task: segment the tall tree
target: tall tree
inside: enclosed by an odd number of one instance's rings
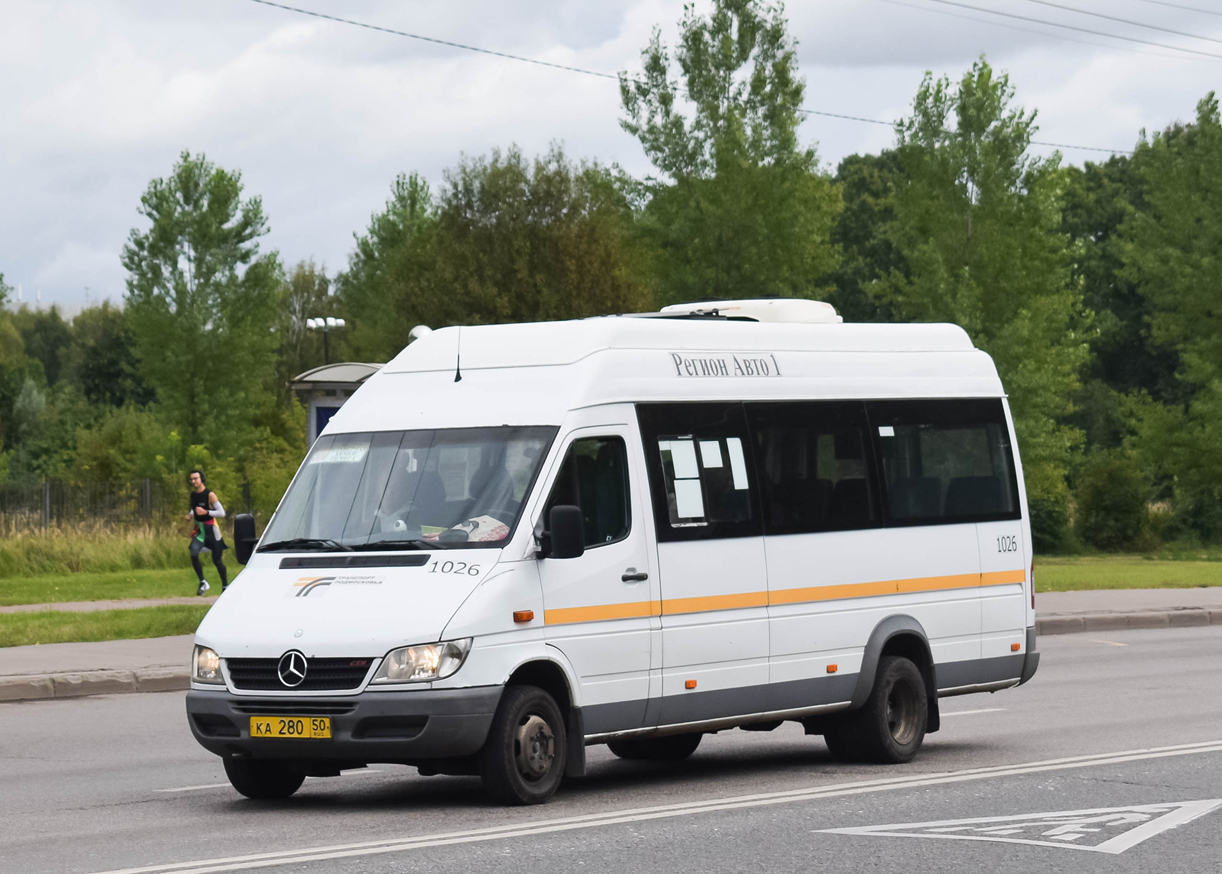
[[[355,235],[356,247],[349,257],[348,269],[335,278],[336,293],[347,320],[346,346],[357,360],[384,361],[396,354],[407,342],[406,334],[413,326],[398,323],[391,285],[396,266],[409,242],[432,222],[433,199],[427,181],[413,173],[397,175],[384,209],[372,216],[365,236]]]
[[[323,269],[318,268],[312,261],[299,261],[281,286],[277,333],[280,339],[280,382],[286,382],[299,373],[324,363],[323,340],[320,333],[307,328],[307,320],[315,318],[324,318],[335,314],[335,302],[330,294],[330,284]]]
[[[1081,441],[1080,432],[1062,422],[1071,410],[1069,398],[1078,385],[1078,370],[1087,357],[1080,290],[1070,281],[1067,240],[1060,232],[1060,156],[1040,160],[1027,154],[1036,115],[1012,106],[1014,91],[1005,75],[997,76],[982,58],[956,84],[927,75],[915,98],[913,115],[898,125],[898,150],[904,173],[892,191],[894,218],[887,232],[905,264],[873,287],[899,318],[920,321],[945,321],[960,324],[993,359],[1009,394],[1022,451],[1028,490],[1033,500],[1065,501],[1065,476],[1071,450]]]
[[[1212,92],[1199,102],[1194,124],[1174,127],[1139,143],[1133,161],[1141,180],[1143,207],[1130,214],[1123,225],[1125,278],[1134,283],[1151,308],[1150,323],[1154,342],[1179,354],[1178,378],[1188,395],[1186,403],[1144,407],[1140,440],[1147,458],[1165,474],[1172,476],[1196,531],[1211,539],[1222,538],[1222,295],[1222,266],[1217,255],[1222,248],[1222,130],[1218,100]]]
[[[446,175],[446,185],[439,198],[435,223],[412,239],[395,277],[396,324],[400,326],[491,323],[560,319],[650,309],[652,301],[632,227],[632,211],[612,172],[596,164],[574,164],[557,148],[529,163],[515,147],[486,159],[464,160]]]
[[[240,174],[216,167],[203,156],[184,152],[168,178],[152,180],[141,200],[140,213],[152,223],[146,230],[133,229],[123,250],[122,263],[128,272],[126,304],[143,378],[154,390],[167,421],[182,432],[188,443],[229,442],[248,430],[249,423],[272,402],[268,384],[276,338],[272,332],[281,270],[275,252],[260,254],[258,239],[268,232],[260,197],[244,198]]]
[[[63,318],[57,306],[53,305],[47,310],[30,308],[23,304],[13,317],[13,321],[22,336],[26,355],[39,361],[42,365],[48,386],[53,386],[59,381],[72,340],[72,332],[69,325]]]
[[[661,303],[710,297],[813,296],[820,293],[817,280],[836,266],[836,251],[827,238],[841,201],[834,185],[820,172],[815,148],[799,144],[798,134],[805,83],[797,74],[796,43],[788,34],[782,9],[757,0],[715,0],[707,18],[686,6],[675,56],[683,84],[672,77],[671,57],[657,30],[642,54],[642,72],[638,78],[621,73],[622,127],[638,138],[660,175],[645,182],[649,200],[641,227],[657,249]]]
[[[140,378],[134,348],[134,342],[125,310],[107,302],[79,311],[72,321],[73,343],[67,355],[67,367],[71,378],[80,388],[86,399],[94,404],[120,407],[130,403],[143,406],[153,401],[153,395]]]

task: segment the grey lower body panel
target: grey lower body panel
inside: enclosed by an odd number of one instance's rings
[[[234,695],[224,690],[188,691],[186,706],[190,728],[201,746],[218,755],[360,763],[389,762],[411,763],[468,756],[480,750],[486,738],[504,687],[497,686],[459,689],[388,692],[366,692],[356,696],[261,699]],[[266,739],[250,737],[250,717],[258,715],[327,716],[331,721],[332,739]]]
[[[935,667],[939,697],[944,697],[981,691],[990,691],[1019,684],[1024,667],[1026,655],[1021,653],[1014,655],[939,664]]]
[[[1037,671],[1040,659],[1040,654],[1036,648],[1037,638],[1036,627],[1027,627],[1025,660],[1019,685],[1023,684],[1029,681]]]
[[[780,683],[703,692],[696,690],[683,694],[657,699],[588,706],[582,709],[587,736],[671,725],[719,721],[739,716],[748,717],[834,704],[849,701],[856,686],[858,676],[854,673]]]

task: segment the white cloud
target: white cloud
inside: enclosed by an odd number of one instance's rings
[[[118,255],[131,227],[144,226],[136,210],[149,179],[167,174],[180,151],[204,152],[220,166],[241,170],[248,193],[261,195],[273,230],[266,242],[290,262],[311,256],[333,271],[344,266],[353,235],[382,204],[396,172],[418,170],[436,185],[462,152],[474,156],[516,142],[530,155],[562,140],[571,155],[618,162],[634,173],[649,170],[637,143],[620,129],[617,83],[290,14],[242,0],[165,4],[142,0],[7,0],[0,35],[0,185],[0,268],[9,283],[44,288],[44,299],[75,309],[89,295],[121,298],[124,284]],[[1211,88],[1219,62],[1172,58],[1164,51],[1060,32],[1060,36],[1114,45],[1108,50],[1018,30],[980,13],[950,14],[926,0],[794,2],[787,9],[813,109],[891,121],[905,113],[926,68],[957,78],[981,52],[1011,75],[1021,104],[1040,109],[1041,140],[1129,148],[1140,130],[1192,117],[1195,102]],[[633,70],[655,24],[673,46],[682,0],[636,0],[618,5],[599,0],[480,0],[443,4],[403,0],[300,0],[310,8],[434,37],[601,71]],[[882,149],[893,140],[888,127],[814,116],[802,128],[830,167],[849,153]],[[1216,37],[1222,20],[1160,9],[1158,22]],[[1078,0],[1080,5],[1154,21],[1151,7],[1128,0]],[[1077,162],[1100,154],[1066,151],[1066,160]],[[1140,33],[1099,21],[1101,31]],[[1005,0],[1005,9],[1035,9],[1016,0]],[[1069,21],[1050,10],[1034,17]]]

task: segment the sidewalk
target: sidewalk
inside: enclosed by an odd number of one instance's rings
[[[93,601],[61,602],[0,606],[0,614],[49,611],[86,612],[121,609],[134,609],[159,606],[213,604],[219,594],[212,596],[184,596],[150,599],[97,600]]]
[[[69,643],[0,648],[0,702],[126,692],[172,691],[188,688],[192,635],[95,643]],[[1043,635],[1082,632],[1100,632],[1139,628],[1165,628],[1222,625],[1222,587],[1211,588],[1114,590],[1045,593],[1036,595],[1037,633]],[[180,601],[198,603],[212,599],[184,598],[140,603],[140,607]],[[42,605],[54,609],[90,609],[76,604]],[[109,605],[98,609],[113,609],[114,602],[83,602]]]

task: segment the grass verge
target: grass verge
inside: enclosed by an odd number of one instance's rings
[[[132,570],[116,572],[63,574],[0,579],[0,606],[12,605],[143,598],[158,598],[194,595],[197,583],[194,573],[189,566],[168,570]],[[220,594],[219,578],[210,580],[214,590],[208,594]],[[212,570],[212,564],[207,563],[208,570]]]
[[[0,647],[71,642],[88,642],[173,636],[193,633],[208,610],[208,605],[188,606],[163,606],[137,609],[84,612],[45,611],[28,613],[0,614]]]
[[[1061,557],[1037,558],[1035,565],[1036,592],[1117,589],[1182,588],[1222,586],[1222,563],[1216,561],[1154,560],[1137,556],[1108,556],[1104,557]]]
[[[188,541],[186,522],[181,528],[151,528],[121,531],[96,530],[81,526],[51,529],[45,532],[12,534],[0,536],[0,580],[22,577],[79,573],[100,573],[155,569],[168,569],[185,566]]]

